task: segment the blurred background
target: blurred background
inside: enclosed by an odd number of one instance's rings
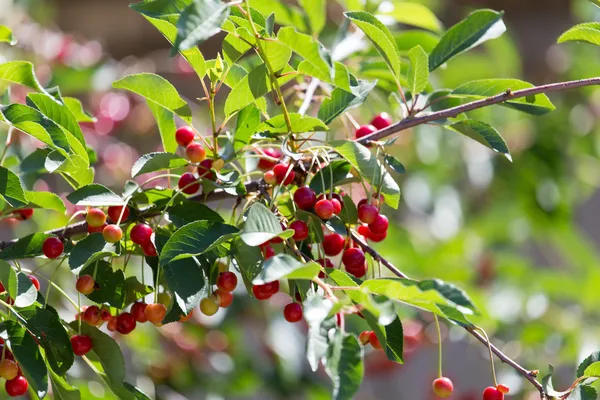
[[[465,288],[483,312],[472,321],[485,328],[496,345],[527,368],[547,372],[549,363],[557,369],[554,386],[563,390],[573,382],[576,364],[600,346],[600,215],[597,211],[600,204],[600,89],[589,88],[550,95],[558,110],[537,119],[499,106],[473,112],[473,117],[493,124],[506,139],[513,154],[513,164],[476,143],[433,125],[403,132],[392,151],[408,170],[398,178],[403,191],[400,210],[385,212],[394,220],[393,231],[376,249],[412,277],[437,277]],[[140,155],[161,148],[153,116],[139,98],[111,90],[112,81],[134,72],[156,72],[171,81],[194,108],[196,130],[208,130],[206,110],[192,99],[203,96],[196,76],[182,59],[169,57],[169,43],[123,0],[84,1],[78,0],[0,0],[0,23],[11,27],[20,43],[15,47],[0,46],[0,60],[28,59],[35,63],[38,76],[45,86],[59,85],[63,94],[80,98],[98,121],[84,125],[86,140],[97,151],[96,180],[119,191],[130,176],[131,166]],[[170,324],[160,329],[145,325],[127,337],[116,337],[124,346],[130,380],[155,399],[328,399],[330,382],[322,370],[312,374],[304,357],[306,325],[285,323],[280,312],[289,299],[283,293],[262,305],[246,297],[241,286],[232,307],[208,319],[196,313],[190,324]],[[600,49],[582,44],[555,45],[557,36],[577,22],[600,20],[600,10],[585,0],[423,0],[448,28],[474,9],[485,7],[506,11],[507,34],[455,59],[431,78],[435,88],[452,88],[473,79],[514,77],[538,84],[600,75]],[[389,363],[381,352],[367,349],[365,381],[357,399],[435,399],[429,386],[436,373],[436,339],[431,317],[406,310],[404,317],[406,365]],[[453,400],[475,400],[491,382],[487,350],[458,328],[444,327],[444,373],[455,382]],[[0,220],[0,241],[61,225],[69,218],[41,210],[28,222]],[[114,399],[84,364],[70,370],[85,399]],[[388,102],[384,79],[379,88],[353,116],[365,124],[376,112],[395,112]],[[497,363],[499,381],[512,387],[509,398],[531,400],[540,396],[509,369]],[[69,189],[52,176],[21,173],[29,188],[60,193]],[[15,166],[39,144],[26,135],[18,135],[6,162]],[[341,6],[333,1],[328,2],[329,25],[321,39],[329,45],[343,16]],[[206,59],[215,58],[222,36],[207,41],[201,49]],[[366,328],[362,320],[349,318],[349,329],[358,332]],[[26,93],[16,86],[11,94],[13,102],[23,102]],[[68,271],[60,278],[64,285],[74,286],[74,277]],[[370,79],[357,64],[351,71]],[[4,142],[6,126],[0,126],[0,142]],[[65,303],[65,315],[72,314]]]

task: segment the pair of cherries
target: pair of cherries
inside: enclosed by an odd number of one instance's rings
[[[433,390],[438,397],[445,398],[449,397],[453,391],[453,383],[449,378],[445,377],[441,377],[434,380],[432,384]],[[504,400],[504,394],[509,393],[509,387],[499,383],[496,387],[492,386],[486,388],[483,393],[483,400]]]

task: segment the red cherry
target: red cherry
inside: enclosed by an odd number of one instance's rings
[[[379,214],[373,222],[368,225],[369,229],[371,232],[379,235],[387,232],[389,224],[388,221],[387,217],[385,215]]]
[[[448,378],[444,377],[441,377],[434,380],[432,384],[433,390],[438,397],[445,398],[449,397],[453,391],[453,385],[452,381]]]
[[[271,170],[264,173],[264,177],[263,178],[266,183],[270,185],[276,185],[277,183],[277,178],[275,174],[272,170]]]
[[[116,325],[116,329],[119,333],[124,334],[128,334],[135,329],[136,325],[136,321],[134,317],[130,313],[124,312],[117,317]]]
[[[5,383],[5,389],[8,395],[12,397],[21,396],[27,392],[28,388],[28,382],[24,376],[21,375],[11,380],[7,380]]]
[[[97,227],[92,227],[88,225],[87,226],[87,230],[89,234],[96,233],[101,233],[108,224],[109,223],[105,223],[104,225]]]
[[[145,312],[147,305],[146,303],[142,302],[135,302],[131,307],[130,312],[133,317],[136,321],[140,323],[144,323],[148,321],[147,316],[146,318]]]
[[[48,237],[44,242],[42,248],[43,254],[48,258],[53,259],[58,258],[62,254],[64,250],[64,246],[62,242],[59,238],[55,237]]]
[[[2,293],[6,291],[6,290],[3,284],[0,281],[0,293]],[[0,340],[0,344],[3,344],[4,343],[3,338],[1,342]]]
[[[501,391],[494,387],[489,386],[485,389],[483,393],[483,400],[502,400],[504,399],[504,395]]]
[[[120,218],[121,222],[126,221],[127,221],[128,217],[129,217],[130,213],[129,207],[123,206],[110,206],[107,212],[108,216],[112,221],[116,223],[119,219]],[[121,213],[123,213],[122,217],[121,218]]]
[[[187,173],[182,174],[178,182],[178,187],[183,193],[188,194],[195,194],[200,188],[200,184],[197,178],[190,172],[185,172]]]
[[[215,171],[212,171],[213,160],[211,159],[206,159],[202,161],[198,167],[197,171],[200,178],[205,179],[212,181],[216,181],[216,176],[214,172]]]
[[[283,155],[280,149],[276,148],[262,148],[255,151],[260,155],[264,155],[273,158],[277,159],[281,159]],[[276,164],[276,162],[269,159],[264,158],[260,158],[258,164],[258,168],[264,170],[272,169]]]
[[[349,248],[344,251],[344,253],[342,257],[342,261],[345,267],[351,269],[359,267],[364,265],[365,261],[365,257],[364,253],[361,249],[357,248]]]
[[[275,251],[274,250],[270,245],[267,245],[263,247],[263,249],[264,259],[266,260],[274,256],[275,255]]]
[[[266,284],[261,284],[263,285],[253,285],[252,290],[254,297],[259,300],[264,300],[268,299],[273,295]]]
[[[286,305],[284,309],[284,317],[288,322],[293,323],[300,321],[303,317],[303,310],[300,304],[296,303],[291,303],[287,305]]]
[[[139,245],[143,245],[147,243],[151,240],[151,236],[153,232],[152,228],[146,224],[141,223],[136,225],[131,229],[130,237],[132,242]]]
[[[278,244],[283,243],[284,239],[283,239],[280,237],[275,237],[270,240],[271,245],[272,244]],[[285,225],[282,223],[280,223],[280,225],[283,231],[285,231],[287,229]]]
[[[329,194],[322,193],[318,195],[317,200],[327,199],[331,200],[335,199],[339,201],[341,206],[343,209],[343,199],[341,195],[337,193],[333,192],[335,193],[327,193]]]
[[[504,394],[508,394],[510,392],[510,388],[507,386],[502,384],[498,384],[496,388],[502,393]]]
[[[272,295],[273,295],[279,291],[280,287],[280,283],[277,279],[276,281],[270,282],[265,284],[267,288],[267,290],[270,290],[271,294]]]
[[[327,256],[336,256],[342,251],[345,244],[345,240],[340,234],[335,233],[325,236],[322,244],[324,251]]]
[[[150,241],[149,241],[141,246],[142,250],[146,256],[151,257],[155,257],[158,255],[157,252],[155,245]]]
[[[308,238],[309,234],[309,228],[306,222],[298,220],[291,223],[289,227],[294,230],[293,240],[297,241],[302,241]]]
[[[184,147],[188,146],[194,139],[195,138],[195,134],[194,130],[190,127],[188,126],[183,126],[179,128],[178,128],[175,133],[176,140],[178,144]]]
[[[292,169],[291,165],[282,164],[278,164],[273,167],[273,171],[277,179],[278,184],[288,185],[292,183],[295,177],[295,173]],[[286,177],[287,174],[287,179]]]
[[[378,234],[374,233],[369,230],[368,239],[374,242],[380,242],[384,240],[387,236],[387,232],[381,233],[383,234]]]
[[[84,312],[83,315],[83,321],[84,321],[90,325],[95,326],[101,325],[103,321],[102,319],[102,315],[98,306],[92,305],[94,306],[87,307]]]
[[[368,345],[366,344],[370,343],[370,337],[371,331],[364,331],[359,334],[359,341],[364,345]]]
[[[105,322],[109,321],[112,319],[112,315],[109,308],[107,306],[103,305],[100,309],[101,319]]]
[[[358,217],[363,223],[368,224],[374,222],[379,214],[377,207],[367,204],[362,204],[358,209]]]
[[[374,117],[371,122],[371,125],[375,127],[378,131],[379,130],[383,129],[391,125],[393,121],[391,116],[387,113],[386,112],[382,112]]]
[[[197,142],[191,142],[186,148],[186,155],[187,159],[193,163],[198,163],[202,161],[206,158],[206,151],[202,144]]]
[[[233,300],[233,295],[231,292],[223,290],[219,288],[212,294],[216,297],[219,307],[224,308],[226,308],[230,306]]]
[[[315,214],[321,218],[321,219],[326,220],[330,219],[333,216],[334,212],[334,207],[331,201],[326,199],[323,199],[323,200],[316,201],[318,202],[314,205],[314,210]]]
[[[110,332],[114,332],[117,328],[118,318],[113,316],[108,322],[107,324],[107,328]]]
[[[357,227],[357,232],[366,239],[369,237],[369,233],[370,233],[369,229],[367,225],[361,225]]]
[[[31,208],[23,208],[25,209],[14,210],[13,212],[13,216],[18,220],[27,220],[31,218],[34,212],[35,211]]]
[[[91,350],[93,346],[92,341],[89,336],[83,335],[73,335],[70,340],[71,344],[74,354],[78,356],[82,356],[86,354]]]
[[[88,211],[86,215],[86,221],[89,226],[94,227],[99,227],[104,225],[106,221],[106,215],[102,210],[97,208],[93,208]]]
[[[294,196],[294,202],[300,209],[305,210],[311,210],[315,205],[317,201],[317,197],[315,193],[311,188],[307,187],[300,187],[295,191]]]
[[[155,325],[160,325],[167,313],[167,309],[166,306],[160,303],[155,303],[153,304],[148,304],[145,308],[144,312],[147,320]]]
[[[370,200],[364,198],[359,201],[357,205],[357,209],[361,207],[361,206],[365,204],[369,204],[379,208],[380,200],[377,199],[375,194],[374,193]],[[383,199],[383,195],[380,195],[381,199]]]
[[[96,282],[95,281],[92,276],[88,275],[82,275],[77,279],[76,284],[76,290],[81,293],[85,295],[88,295],[92,293],[95,289]]]
[[[360,264],[362,265],[348,266],[346,268],[346,272],[358,278],[361,278],[365,276],[367,271],[367,263]]]
[[[31,275],[28,276],[30,280],[38,292],[40,289],[40,284],[39,280],[35,277]]]
[[[377,127],[376,129],[373,125],[363,125],[358,128],[355,133],[355,137],[358,139],[368,135],[377,131]]]
[[[338,199],[334,198],[333,198],[330,200],[333,206],[333,212],[336,216],[337,215],[341,212],[343,208],[342,204]]]
[[[325,268],[333,269],[334,267],[334,266],[333,262],[329,259],[319,259],[315,261]]]
[[[369,341],[373,347],[373,348],[378,349],[382,349],[382,346],[374,331],[371,331]]]
[[[120,227],[116,225],[108,225],[103,229],[102,233],[104,240],[108,243],[116,243],[120,241],[123,235],[122,231]]]
[[[236,288],[238,281],[237,276],[232,272],[224,272],[220,273],[217,279],[216,284],[218,288],[224,291],[231,292]]]

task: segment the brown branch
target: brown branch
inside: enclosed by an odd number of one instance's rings
[[[388,127],[356,140],[358,143],[366,143],[370,141],[376,141],[412,127],[441,119],[455,117],[462,113],[492,105],[502,103],[506,100],[525,97],[543,93],[562,91],[569,89],[595,85],[600,85],[600,77],[570,81],[548,84],[520,90],[512,91],[509,89],[505,92],[491,97],[471,102],[458,106],[417,117],[409,117],[399,122]]]

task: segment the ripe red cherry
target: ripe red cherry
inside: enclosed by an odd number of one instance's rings
[[[148,304],[145,308],[144,312],[147,320],[155,325],[161,324],[165,316],[166,316],[167,310],[166,306],[160,303],[156,303],[152,304]]]
[[[306,222],[298,220],[299,221],[295,221],[290,224],[289,228],[294,230],[293,240],[297,241],[302,241],[308,238],[309,234],[309,228]]]
[[[184,147],[188,146],[194,139],[195,138],[195,134],[194,130],[190,127],[188,126],[183,126],[179,128],[178,128],[175,133],[176,140],[178,144]]]
[[[202,144],[197,142],[191,142],[186,148],[186,155],[187,159],[193,163],[198,163],[202,161],[206,158],[206,151]]]
[[[116,243],[120,241],[122,237],[123,234],[121,229],[119,226],[110,224],[112,225],[108,225],[103,229],[102,234],[104,238],[104,240],[108,243]]]
[[[277,183],[277,178],[275,174],[272,170],[271,170],[264,173],[264,177],[263,178],[266,183],[270,185],[276,185]]]
[[[368,237],[368,239],[374,242],[380,242],[384,240],[387,236],[387,232],[381,233],[383,234],[378,234],[374,233],[369,230]]]
[[[231,292],[236,288],[238,281],[237,276],[232,272],[224,272],[219,275],[217,279],[216,284],[218,288],[224,291]]]
[[[483,393],[483,400],[502,400],[504,399],[504,395],[501,391],[494,387],[489,386],[485,389]]]
[[[340,234],[335,233],[325,236],[322,244],[324,251],[327,256],[336,256],[342,251],[345,244],[345,240]]]
[[[121,222],[125,221],[129,218],[130,212],[129,207],[123,206],[110,206],[107,212],[108,216],[112,221],[116,223],[119,219],[120,218]],[[121,213],[123,213],[123,214],[121,218]]]
[[[96,282],[95,281],[92,276],[88,275],[82,275],[77,279],[76,284],[76,290],[81,293],[85,295],[88,295],[92,293],[95,289]]]
[[[368,239],[370,231],[369,230],[367,225],[361,225],[357,227],[357,232],[366,239]]]
[[[441,377],[434,380],[432,384],[433,390],[438,397],[445,398],[449,397],[453,391],[453,385],[452,381],[448,378],[444,377]]]
[[[315,193],[311,188],[307,187],[300,187],[295,191],[294,196],[294,202],[300,209],[305,210],[311,210],[315,205],[317,201],[317,197]]]
[[[363,264],[350,266],[346,266],[346,272],[358,278],[361,278],[365,276],[367,271],[367,265],[368,264],[364,263]]]
[[[374,222],[379,214],[377,207],[367,204],[362,204],[358,209],[358,217],[363,223],[368,224]]]
[[[323,199],[323,200],[316,201],[318,202],[314,205],[314,210],[315,214],[321,218],[321,219],[326,220],[330,219],[333,216],[334,212],[334,207],[331,201],[326,199]]]
[[[62,242],[59,238],[55,237],[48,237],[44,242],[42,248],[43,254],[48,258],[53,259],[58,258],[62,254],[64,250],[64,246]]]
[[[286,305],[283,312],[284,316],[284,317],[288,322],[293,323],[297,322],[301,320],[303,316],[303,310],[300,304],[296,303],[291,303],[287,305]]]
[[[209,180],[214,181],[216,180],[216,176],[214,172],[212,170],[213,160],[211,159],[206,159],[202,161],[198,167],[197,171],[200,178]]]
[[[273,167],[273,171],[277,179],[278,184],[288,185],[292,183],[295,177],[295,173],[292,169],[291,165],[282,164],[278,164]],[[287,179],[286,177],[287,174]]]
[[[100,209],[96,208],[92,208],[87,212],[86,217],[86,221],[89,226],[94,227],[98,227],[103,226],[106,221],[106,214]]]
[[[370,343],[370,337],[371,331],[364,331],[359,334],[359,341],[364,345],[368,345],[366,344]]]
[[[383,129],[391,125],[393,121],[391,116],[387,113],[386,112],[382,112],[374,117],[371,122],[371,125],[375,127],[378,131],[379,130]]]
[[[256,151],[259,155],[264,155],[273,158],[278,159],[278,160],[282,158],[283,154],[280,149],[276,148],[263,148]],[[276,164],[276,162],[269,159],[264,158],[260,158],[258,164],[258,168],[264,170],[272,169]]]
[[[136,225],[131,229],[130,237],[132,242],[139,245],[143,245],[147,243],[151,240],[151,236],[153,232],[152,228],[146,224],[141,223]]]
[[[145,314],[145,309],[146,311],[147,304],[143,302],[135,302],[131,307],[130,312],[136,321],[136,322],[143,323],[147,322],[148,320]]]
[[[268,299],[279,290],[279,281],[274,281],[274,282],[258,285],[253,285],[252,290],[255,297],[259,300],[264,300]]]
[[[378,349],[382,349],[382,346],[374,331],[371,331],[369,341],[373,347],[373,348]]]
[[[377,127],[376,129],[373,125],[363,125],[358,128],[355,133],[355,137],[358,139],[368,135],[377,131]]]
[[[185,172],[187,173],[182,174],[178,182],[178,187],[183,193],[188,194],[195,194],[200,188],[200,184],[197,178],[190,172]]]
[[[361,249],[357,248],[349,248],[344,251],[344,253],[342,257],[342,261],[345,267],[350,269],[357,268],[364,265],[365,261],[365,257],[364,253]]]
[[[148,241],[148,242],[142,245],[141,247],[145,255],[149,257],[155,257],[158,255],[157,252],[155,245],[150,241]]]
[[[90,325],[95,326],[101,325],[103,322],[101,313],[99,307],[98,307],[94,305],[93,306],[87,307],[84,312],[83,317],[83,321],[84,321]]]
[[[263,247],[263,249],[264,259],[266,260],[274,256],[275,255],[275,251],[274,250],[270,245],[267,245]]]
[[[13,216],[18,220],[27,220],[31,218],[34,212],[35,211],[31,208],[23,208],[25,209],[21,209],[13,211]]]
[[[113,316],[108,322],[107,324],[107,328],[110,332],[114,332],[117,328],[118,318]]]
[[[21,375],[11,380],[7,380],[5,383],[5,389],[8,395],[12,397],[21,396],[27,392],[28,388],[28,382],[24,376]]]
[[[89,336],[83,335],[73,335],[70,340],[71,344],[74,354],[78,356],[82,356],[86,354],[91,350],[93,346],[92,341]]]
[[[128,334],[135,329],[136,325],[136,321],[134,317],[130,313],[124,312],[117,317],[116,325],[116,329],[119,333],[124,334]]]
[[[101,318],[104,322],[110,321],[112,317],[112,315],[110,309],[105,305],[104,305],[100,308],[100,312]]]
[[[333,208],[333,212],[336,216],[337,215],[341,212],[343,208],[342,204],[338,199],[334,198],[333,198],[329,201],[331,201]]]
[[[504,394],[508,394],[510,392],[510,388],[507,386],[503,384],[498,384],[496,387],[498,390],[499,391]]]
[[[39,280],[35,277],[31,275],[28,276],[30,280],[38,292],[40,289],[40,284]]]
[[[230,292],[218,288],[213,294],[215,297],[220,308],[226,308],[230,306],[233,300],[233,294]]]
[[[389,225],[387,217],[385,215],[379,214],[373,222],[368,225],[369,229],[372,233],[378,234],[378,235],[386,233]]]

